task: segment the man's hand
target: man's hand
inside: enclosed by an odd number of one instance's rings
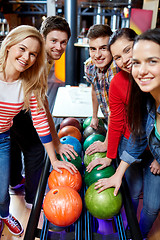
[[[90,125],[92,128],[97,129],[98,128],[98,124],[99,120],[98,117],[94,118],[93,116],[90,124]]]

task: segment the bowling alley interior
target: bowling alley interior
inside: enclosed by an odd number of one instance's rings
[[[109,77],[113,77],[120,73],[105,73],[100,69],[110,68],[114,57],[105,66],[101,67],[94,62],[90,53],[108,51],[108,43],[102,45],[98,50],[97,37],[89,38],[88,32],[93,25],[108,25],[113,33],[123,28],[135,30],[136,35],[142,34],[146,31],[156,28],[160,29],[160,0],[33,0],[0,0],[0,45],[14,28],[23,25],[30,25],[40,31],[41,25],[48,17],[58,16],[66,20],[69,26],[71,34],[63,50],[64,40],[51,39],[52,43],[60,42],[59,47],[50,50],[53,57],[59,54],[59,57],[52,58],[52,64],[48,73],[48,90],[46,94],[48,99],[50,115],[46,114],[55,150],[54,154],[61,168],[52,166],[47,150],[43,150],[43,155],[34,145],[34,138],[28,130],[27,136],[31,136],[30,140],[25,136],[27,125],[27,120],[20,119],[16,128],[12,131],[11,152],[13,150],[14,164],[10,156],[10,175],[15,178],[20,167],[21,181],[15,185],[9,184],[9,194],[10,198],[9,211],[21,224],[24,230],[19,235],[9,230],[3,218],[0,223],[0,240],[7,240],[39,240],[145,240],[160,240],[160,211],[151,226],[148,235],[144,237],[139,224],[144,201],[143,185],[139,198],[138,206],[135,212],[126,175],[122,178],[117,195],[114,195],[114,185],[98,193],[95,185],[102,179],[112,179],[121,161],[118,150],[116,155],[110,164],[100,162],[89,171],[89,167],[96,159],[107,158],[107,136],[109,139],[109,117],[113,115],[109,109],[109,99],[105,84],[109,87]],[[33,160],[38,156],[43,156],[41,163],[37,163],[37,170],[29,169],[27,162],[34,151]],[[28,189],[34,189],[34,201],[28,203],[25,197]],[[104,146],[89,154],[85,153],[91,146]],[[30,148],[24,149],[18,134],[20,134],[26,146],[32,145],[33,152],[30,152]],[[37,177],[26,176],[27,170],[39,176],[36,184]],[[53,32],[58,31],[61,35],[66,34],[65,30],[55,30]],[[53,123],[51,127],[48,115],[52,117]],[[160,176],[160,170],[156,174],[157,181]],[[156,192],[159,197],[159,207],[160,205],[160,192]],[[0,92],[0,113],[2,101]],[[16,115],[12,120],[13,128]],[[105,98],[106,103],[102,102],[101,98]],[[89,68],[85,68],[89,60]],[[20,155],[20,163],[16,163]],[[114,147],[114,141],[112,141],[112,150]],[[85,71],[92,71],[87,75]],[[12,172],[12,165],[14,165],[14,172]],[[96,108],[96,117],[93,115]],[[104,39],[106,35],[98,38]],[[1,201],[0,203],[0,216],[1,214]],[[108,111],[108,116],[103,113]],[[74,166],[69,171],[69,166]],[[95,40],[94,45],[89,46]],[[30,110],[28,115],[31,119]],[[60,146],[63,151],[59,152]],[[47,58],[46,63],[50,64]],[[47,42],[46,37],[43,42]],[[160,144],[155,147],[160,148]],[[95,117],[98,121],[94,122]],[[160,163],[157,164],[160,169]],[[100,165],[104,167],[99,169]]]

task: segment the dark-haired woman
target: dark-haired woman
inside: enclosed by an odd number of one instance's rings
[[[132,74],[134,79],[132,79],[131,90],[128,107],[128,121],[132,134],[127,144],[127,148],[123,153],[121,157],[122,160],[115,174],[111,178],[103,180],[103,178],[96,183],[96,189],[100,188],[99,192],[109,187],[114,186],[116,195],[121,184],[122,178],[126,170],[131,165],[127,162],[139,157],[148,145],[151,153],[145,160],[141,181],[143,184],[143,207],[141,212],[139,225],[144,239],[146,238],[154,222],[158,215],[160,208],[160,29],[152,29],[154,30],[149,30],[143,33],[136,38],[133,49],[133,63]],[[131,147],[133,143],[136,148],[137,146],[137,152],[132,152]],[[134,179],[135,182],[137,179]]]

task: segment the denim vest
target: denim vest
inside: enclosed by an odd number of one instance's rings
[[[132,135],[132,133],[127,143],[126,149],[122,154],[120,157],[120,159],[130,164],[134,162],[138,162],[142,160],[142,159],[139,158],[146,148],[148,146],[153,156],[153,158],[154,160],[155,158],[160,165],[160,142],[155,135],[155,129],[154,125],[156,116],[156,112],[155,103],[149,99],[148,100],[146,107],[147,110],[144,119],[143,123],[143,127],[145,127],[145,132],[141,138],[136,138],[136,140],[133,140]],[[157,110],[157,111],[160,115],[160,104]]]

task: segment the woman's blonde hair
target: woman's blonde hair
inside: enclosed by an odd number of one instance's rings
[[[0,52],[0,71],[3,72],[3,73],[5,77],[5,70],[7,57],[8,53],[8,49],[14,45],[15,45],[27,38],[30,37],[36,38],[39,41],[40,45],[40,50],[37,56],[35,63],[29,68],[20,74],[20,79],[22,79],[22,83],[24,94],[24,107],[29,110],[29,100],[32,93],[32,92],[35,94],[38,104],[39,107],[43,106],[43,104],[45,97],[47,89],[47,77],[45,63],[45,52],[44,41],[42,36],[38,30],[35,27],[27,25],[21,25],[11,30],[9,33],[2,42]]]

